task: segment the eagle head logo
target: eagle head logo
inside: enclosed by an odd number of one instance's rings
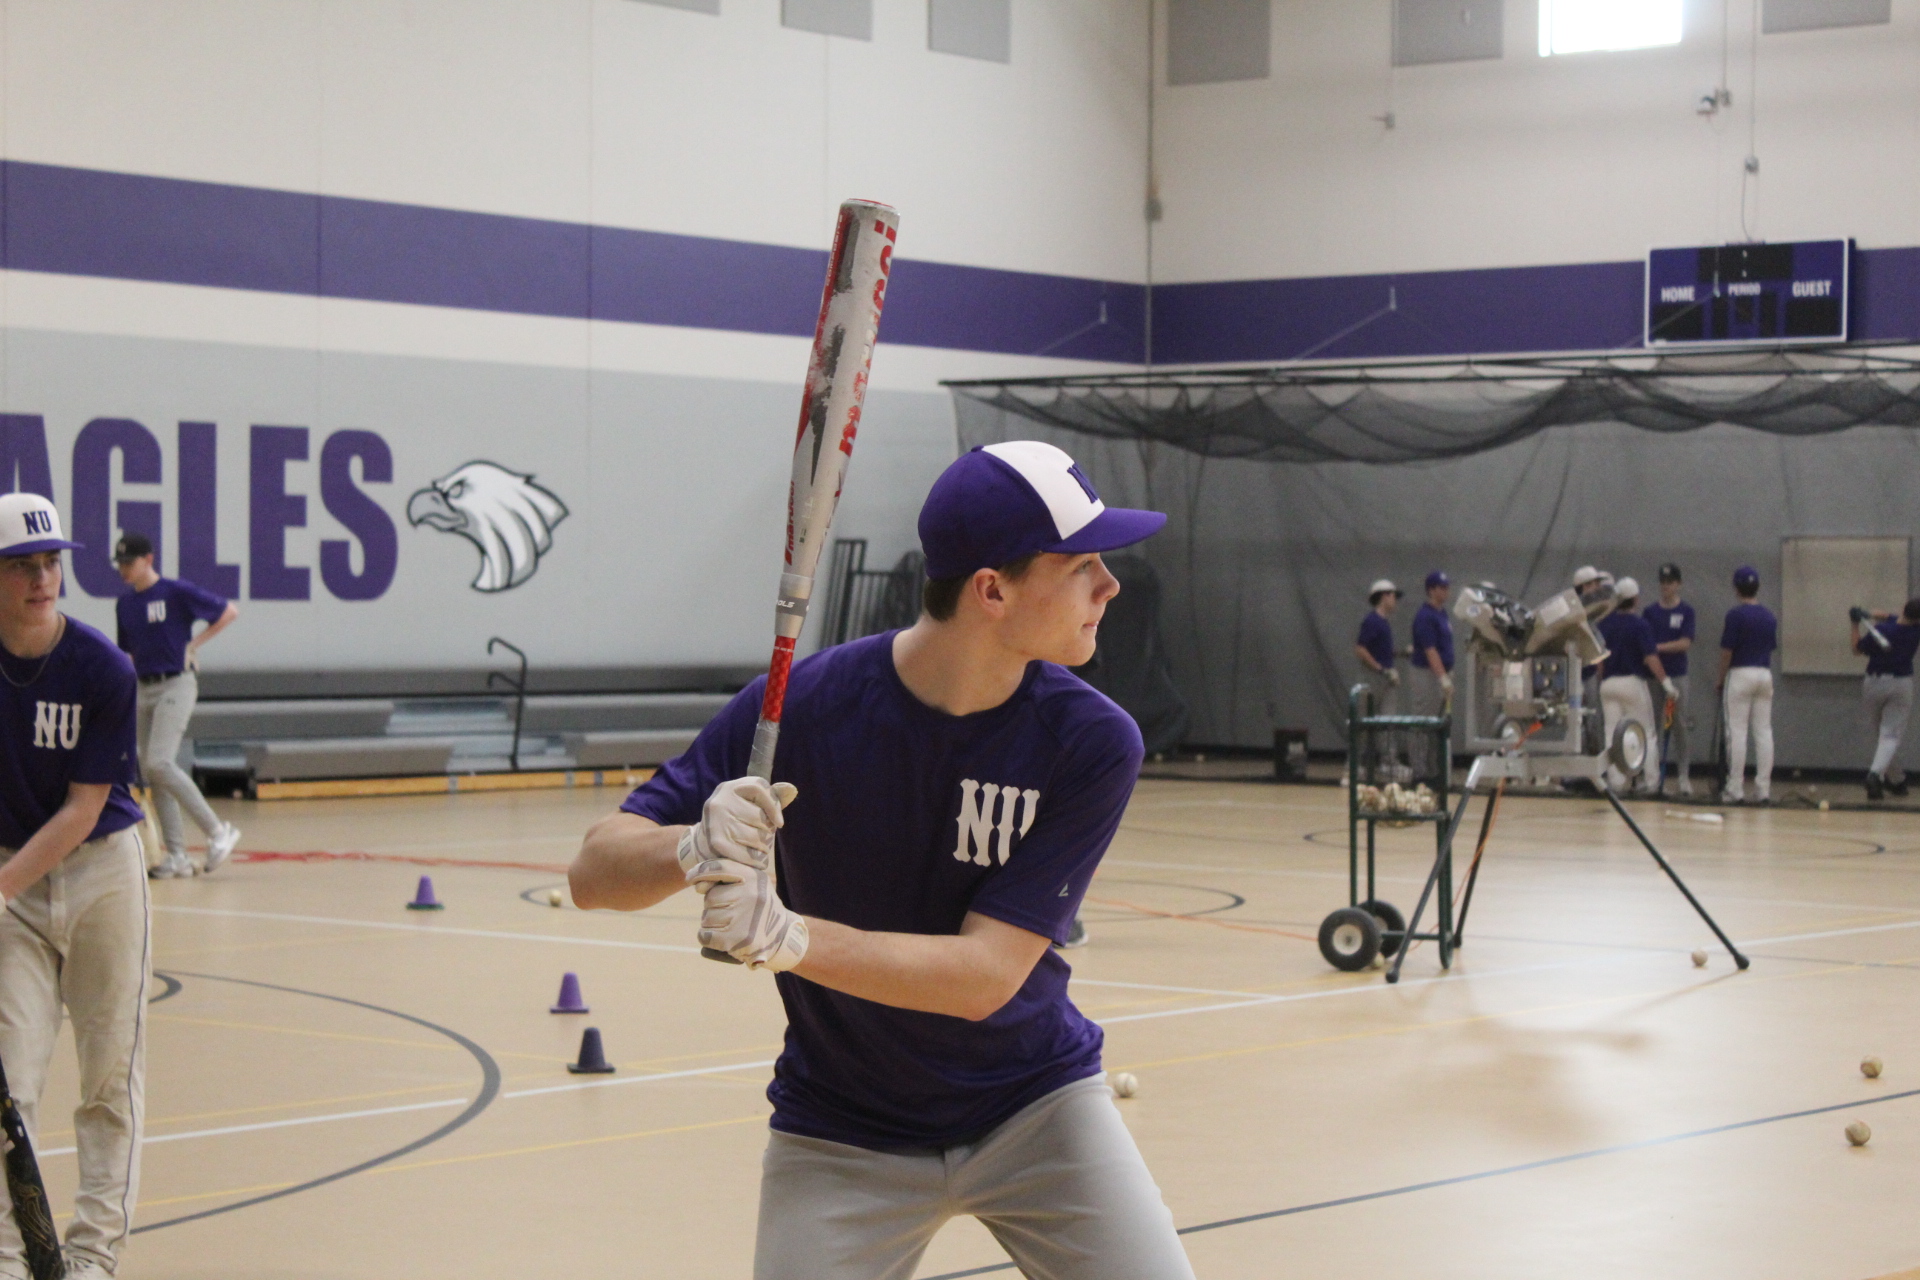
[[[552,530],[569,512],[559,498],[532,482],[532,478],[484,460],[469,462],[411,495],[407,510],[409,522],[466,537],[481,551],[481,568],[471,587],[482,592],[500,592],[520,585],[535,573],[540,557],[552,547]]]

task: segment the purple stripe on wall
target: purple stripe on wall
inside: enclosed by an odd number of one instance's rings
[[[825,251],[8,161],[0,163],[0,264],[13,269],[554,316],[807,337],[815,324]],[[1541,267],[1161,285],[1154,290],[1154,356],[1161,365],[1600,349],[1639,344],[1643,266],[1636,261]],[[1145,292],[1140,285],[927,262],[897,258],[883,333],[890,344],[1132,363],[1141,361]],[[1854,257],[1853,334],[1857,339],[1920,338],[1920,248],[1861,250]]]
[[[13,162],[0,166],[5,222],[0,262],[13,269],[505,312],[803,336],[814,332],[827,253],[817,250]],[[1144,290],[1140,286],[900,259],[883,333],[893,343],[1017,354],[1037,353],[1125,362],[1140,360]]]

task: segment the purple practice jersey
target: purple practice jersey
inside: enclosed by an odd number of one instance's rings
[[[1429,602],[1423,604],[1414,617],[1412,628],[1415,668],[1423,670],[1431,669],[1427,654],[1428,650],[1438,650],[1443,669],[1452,672],[1455,662],[1453,637],[1450,619],[1444,610]]]
[[[1772,653],[1777,646],[1777,621],[1774,614],[1764,606],[1751,602],[1735,606],[1726,613],[1720,648],[1731,651],[1730,667],[1770,667]]]
[[[1064,939],[1131,794],[1144,750],[1137,725],[1120,707],[1059,666],[1032,661],[1016,694],[997,708],[957,718],[926,706],[910,693],[894,669],[891,632],[828,649],[794,666],[773,775],[799,788],[777,842],[780,897],[792,910],[865,930],[953,936],[972,911],[1058,941]],[[775,1130],[878,1150],[937,1150],[974,1140],[1044,1094],[1101,1071],[1102,1032],[1067,999],[1069,965],[1050,948],[1009,1003],[983,1021],[896,1008],[839,993],[786,972],[776,976],[790,1025],[770,1089]],[[715,785],[745,775],[765,678],[740,693],[685,752],[629,796],[622,808],[665,825],[695,822]]]
[[[1867,674],[1909,678],[1913,676],[1916,651],[1920,651],[1920,625],[1889,619],[1879,623],[1873,628],[1888,640],[1888,646],[1884,649],[1864,637],[1855,646],[1855,651],[1868,657]]]
[[[1356,642],[1358,646],[1364,648],[1382,669],[1390,669],[1394,666],[1393,637],[1390,622],[1376,611],[1369,611],[1361,621]]]
[[[1646,619],[1634,613],[1614,612],[1602,618],[1596,626],[1609,651],[1603,665],[1602,678],[1625,676],[1649,677],[1651,673],[1646,664],[1646,658],[1655,653],[1655,637]]]
[[[1684,638],[1690,640],[1696,639],[1697,621],[1696,612],[1690,604],[1682,601],[1671,608],[1659,603],[1649,604],[1642,613],[1652,629],[1656,644],[1663,644]],[[1677,679],[1687,674],[1690,654],[1685,651],[1659,653],[1662,663],[1668,675]]]
[[[129,660],[98,631],[69,617],[62,638],[45,658],[21,659],[0,648],[0,781],[0,847],[19,849],[65,804],[70,783],[113,784],[108,800],[88,840],[98,839],[138,823],[144,816],[126,788],[137,779],[135,675]]]
[[[191,638],[195,620],[214,621],[224,613],[229,601],[192,583],[163,577],[147,590],[122,594],[116,601],[116,614],[119,646],[131,655],[136,673],[141,676],[175,674],[184,670],[186,645]]]

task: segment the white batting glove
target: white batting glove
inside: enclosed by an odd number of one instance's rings
[[[1454,684],[1453,679],[1450,673],[1444,673],[1439,678],[1439,684],[1442,691],[1450,696],[1454,690]]]
[[[1397,688],[1401,682],[1399,673],[1397,668],[1387,668],[1384,673],[1390,687]]]
[[[1661,688],[1668,698],[1677,698],[1677,689],[1671,677],[1663,677],[1661,681]]]
[[[763,868],[771,865],[775,831],[783,824],[782,807],[797,793],[789,783],[771,784],[752,776],[723,782],[715,788],[704,805],[701,821],[687,828],[677,845],[676,856],[688,881],[705,893],[702,868],[722,860]]]
[[[705,903],[697,936],[701,946],[725,952],[748,967],[780,972],[792,969],[804,958],[810,938],[805,919],[789,910],[778,898],[773,870],[724,861],[713,864],[705,884]]]

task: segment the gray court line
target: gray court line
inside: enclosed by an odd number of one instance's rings
[[[1877,1097],[1807,1109],[1577,1152],[1515,1165],[1213,1221],[1177,1229],[1182,1236],[1334,1208],[1343,1207],[1573,1163],[1844,1110],[1920,1097],[1920,1088]],[[926,1280],[952,1280],[1013,1270],[1016,1264],[1009,1262],[940,1274]]]
[[[442,935],[619,948],[693,954],[699,952],[697,947],[666,944],[655,944],[633,941],[544,935],[513,931],[485,930],[447,926],[436,923],[374,921],[228,909],[156,906],[156,911],[178,914],[208,915],[324,925],[403,931],[419,936]]]
[[[459,1098],[427,1102],[246,1124],[155,1136],[142,1135],[142,1147],[175,1141],[275,1129],[440,1108],[468,1105],[469,1099]],[[76,1153],[77,1147],[64,1147],[42,1151],[41,1156],[69,1155]]]
[[[490,1106],[500,1092],[501,1074],[497,1061],[481,1046],[462,1034],[420,1017],[370,1003],[314,991],[234,977],[178,971],[187,976],[320,999],[395,1017],[443,1035],[467,1051],[481,1068],[483,1082],[475,1098],[454,1118],[427,1134],[401,1146],[348,1167],[288,1187],[134,1228],[134,1235],[200,1220],[283,1198],[338,1181],[392,1161],[437,1142],[470,1122]]]

